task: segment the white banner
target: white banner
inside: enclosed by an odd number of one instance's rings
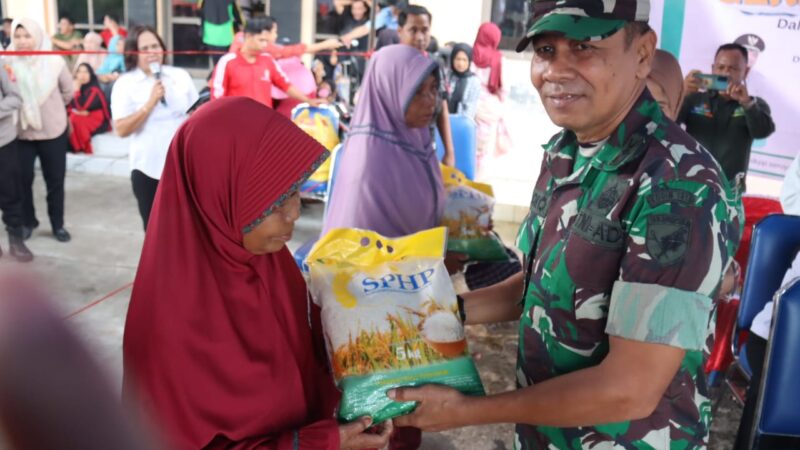
[[[777,131],[767,139],[754,141],[750,163],[750,173],[781,180],[792,160],[800,151],[800,50],[800,0],[652,0],[652,24],[669,23],[670,14],[683,14],[683,31],[669,29],[665,30],[661,45],[669,48],[677,39],[681,41],[679,58],[684,74],[694,69],[710,74],[716,50],[722,44],[734,42],[742,44],[750,50],[751,68],[747,81],[750,94],[762,98],[769,104]],[[661,32],[660,25],[655,31]]]

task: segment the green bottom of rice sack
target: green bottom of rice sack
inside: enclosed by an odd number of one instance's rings
[[[412,412],[416,406],[416,402],[396,402],[385,396],[388,390],[400,387],[413,387],[429,384],[440,384],[454,388],[467,395],[482,396],[485,392],[475,365],[470,357],[465,356],[456,359],[426,366],[361,376],[350,376],[343,378],[339,384],[342,394],[338,417],[343,422],[351,422],[365,416],[370,416],[375,424]]]
[[[474,182],[466,178],[463,173],[451,167],[441,166],[442,174],[447,196],[441,224],[449,229],[448,236],[447,251],[466,254],[472,262],[501,262],[509,259],[504,246],[496,234],[491,231],[490,225],[495,203],[492,186],[486,184]]]
[[[447,251],[462,253],[467,255],[471,261],[484,262],[500,262],[507,261],[509,258],[504,246],[496,236],[492,235],[483,238],[465,239],[448,238]]]

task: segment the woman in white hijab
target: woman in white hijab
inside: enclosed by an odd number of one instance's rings
[[[73,72],[77,72],[79,66],[84,63],[88,64],[95,72],[100,68],[103,62],[106,57],[106,53],[81,53],[78,57],[75,63]],[[103,41],[102,37],[97,32],[89,32],[84,36],[83,43],[83,47],[85,51],[98,52],[105,51],[102,47]]]
[[[68,122],[66,106],[72,98],[73,80],[63,58],[55,55],[29,55],[8,57],[12,80],[16,82],[23,100],[18,122],[20,163],[23,185],[23,213],[24,235],[26,240],[39,224],[35,212],[32,193],[35,159],[39,158],[43,176],[46,184],[48,213],[54,237],[61,242],[68,242],[71,237],[64,227],[64,183],[68,145],[67,128]],[[8,50],[25,51],[46,51],[52,49],[51,43],[39,24],[30,19],[22,18],[12,22],[12,42]]]

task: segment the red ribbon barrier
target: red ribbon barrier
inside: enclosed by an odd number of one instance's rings
[[[14,51],[0,50],[0,55],[7,56],[42,56],[51,55],[68,56],[84,54],[99,54],[108,55],[108,51],[71,50],[30,51]],[[223,51],[197,50],[180,50],[176,51],[150,52],[122,52],[123,55],[155,54],[176,55],[223,55],[227,53]],[[367,57],[371,56],[372,52],[337,52],[335,54],[339,56],[363,56]],[[316,55],[321,55],[330,56],[335,52],[320,52]]]

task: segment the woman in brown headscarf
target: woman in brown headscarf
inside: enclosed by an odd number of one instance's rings
[[[666,116],[673,120],[675,120],[679,112],[683,98],[683,77],[680,65],[673,55],[663,50],[657,50],[653,61],[652,68],[647,80],[647,86],[653,96],[660,105]]]

